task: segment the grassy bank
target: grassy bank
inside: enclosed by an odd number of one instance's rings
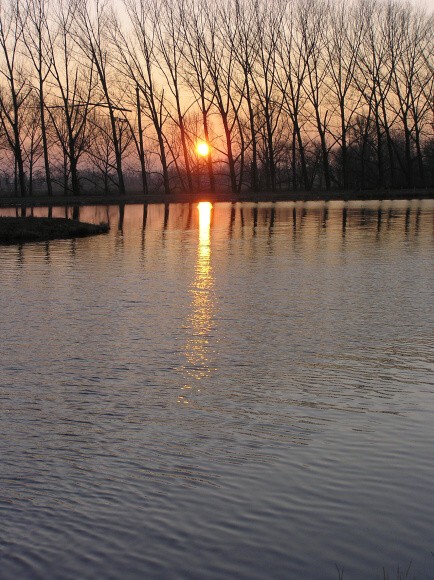
[[[109,230],[109,226],[106,224],[95,225],[62,218],[38,218],[28,217],[24,218],[4,217],[0,217],[0,244],[6,244],[64,239],[89,236],[98,234],[105,233]]]

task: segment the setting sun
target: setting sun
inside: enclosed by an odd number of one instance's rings
[[[209,145],[205,142],[199,142],[196,147],[197,154],[204,157],[208,155],[210,151],[210,149]]]

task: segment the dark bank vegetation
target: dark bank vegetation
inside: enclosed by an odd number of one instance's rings
[[[187,192],[297,191],[434,187],[433,95],[433,13],[397,0],[227,0],[216,4],[198,0],[2,0],[0,15],[0,195],[78,195],[101,193],[169,194]],[[202,159],[194,149],[199,139],[210,143],[211,153]]]
[[[0,217],[0,244],[6,244],[43,241],[57,239],[66,239],[80,237],[84,237],[108,232],[110,227],[106,224],[95,225],[62,218],[44,218],[26,217],[22,218],[6,217]]]

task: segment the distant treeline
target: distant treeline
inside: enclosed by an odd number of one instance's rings
[[[0,192],[26,196],[39,192],[79,195],[83,192],[120,192],[139,188],[143,193],[185,191],[290,190],[419,187],[434,186],[433,83],[433,14],[421,8],[394,0],[227,0],[216,3],[199,0],[126,0],[122,3],[106,0],[3,0],[0,5]],[[195,144],[202,140],[211,144],[210,155],[200,158]]]

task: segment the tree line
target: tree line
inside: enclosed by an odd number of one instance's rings
[[[124,0],[122,5],[105,0],[0,0],[0,191],[28,197],[38,192],[78,195],[84,192],[154,192],[197,191],[288,190],[418,187],[432,187],[434,180],[433,94],[433,12],[397,0],[227,0],[215,6],[204,0]],[[195,147],[200,140],[210,144],[210,154],[200,158]]]

